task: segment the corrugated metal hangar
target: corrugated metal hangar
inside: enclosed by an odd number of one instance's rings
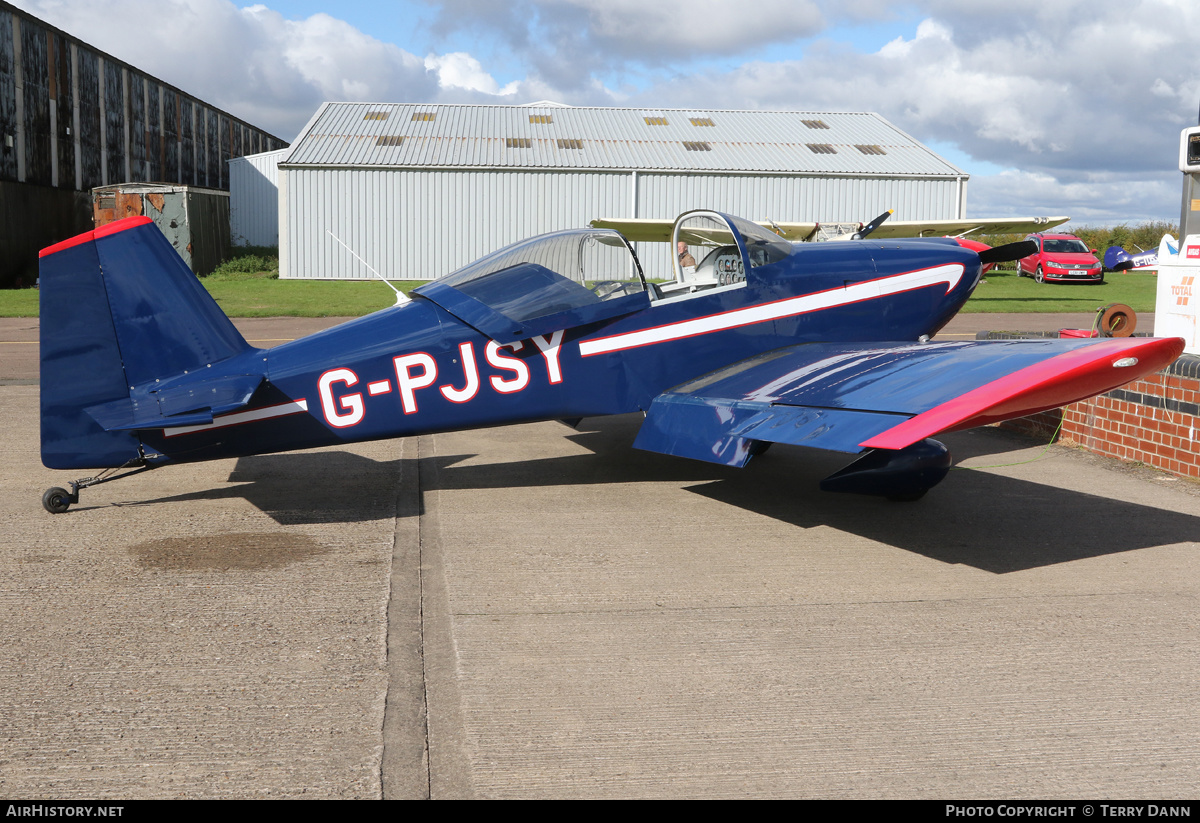
[[[892,207],[900,220],[960,218],[964,215],[967,175],[875,113],[690,110],[568,107],[551,103],[511,106],[327,103],[316,113],[278,163],[281,278],[363,279],[371,273],[330,235],[334,235],[389,279],[436,279],[506,244],[537,234],[581,226],[598,217],[665,218],[693,208],[714,209],[761,221],[865,221]],[[638,243],[647,276],[665,276],[671,253]]]
[[[236,246],[277,246],[279,242],[278,164],[287,153],[287,148],[256,154],[233,159],[229,162],[230,220],[232,244]]]
[[[227,161],[232,157],[277,149],[285,145],[284,141],[100,51],[8,3],[0,2],[0,286],[31,285],[36,274],[38,249],[92,228],[91,188],[127,182],[161,182],[228,190]]]

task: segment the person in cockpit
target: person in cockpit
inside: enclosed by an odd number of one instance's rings
[[[679,259],[681,267],[687,268],[689,267],[694,269],[696,262],[694,258],[690,253],[687,243],[683,241],[679,241],[677,245]]]

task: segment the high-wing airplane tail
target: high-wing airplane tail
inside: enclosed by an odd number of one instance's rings
[[[243,406],[264,378],[261,373],[214,376],[213,366],[253,351],[149,217],[135,217],[117,221],[42,250],[40,264],[40,341],[42,458],[50,468],[117,467],[145,460],[138,430],[171,421],[182,423],[210,421],[213,413]]]

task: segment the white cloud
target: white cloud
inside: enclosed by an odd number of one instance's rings
[[[531,3],[542,17],[553,16],[559,8],[568,7],[586,13],[590,36],[608,49],[625,57],[631,56],[643,62],[654,63],[666,57],[693,57],[700,55],[734,54],[761,47],[770,42],[784,42],[813,35],[825,27],[824,15],[813,0],[757,0],[751,7],[723,0],[548,0]]]
[[[327,13],[290,21],[264,4],[240,8],[227,0],[13,0],[21,7],[84,40],[288,140],[324,100],[511,102],[552,99],[577,105],[640,105],[667,107],[875,110],[920,140],[954,146],[964,154],[1020,173],[971,180],[971,213],[1010,207],[1018,211],[1110,210],[1170,217],[1178,208],[1178,173],[1174,167],[1179,128],[1195,123],[1200,96],[1200,55],[1190,36],[1200,29],[1200,6],[1189,0],[1067,0],[1047,4],[1042,0],[919,0],[899,6],[882,0],[762,0],[750,7],[717,0],[513,0],[422,0],[433,9],[427,41],[417,33],[400,45],[384,42]],[[854,44],[857,26],[887,32],[892,24],[909,27],[873,53]],[[501,84],[490,60],[523,79]]]
[[[1113,172],[1098,172],[1076,182],[1063,182],[1052,174],[1009,170],[999,174],[975,177],[970,182],[970,201],[976,204],[969,214],[995,217],[1034,215],[1046,216],[1069,215],[1073,226],[1140,222],[1156,220],[1178,221],[1179,181],[1171,178],[1149,179]]]
[[[289,141],[323,102],[333,100],[381,100],[428,99],[438,91],[437,76],[426,72],[424,60],[392,44],[383,42],[329,15],[319,14],[294,22],[260,4],[239,9],[227,0],[18,0],[16,5],[104,51]]]
[[[952,41],[952,32],[948,27],[934,20],[928,18],[921,21],[918,25],[914,38],[910,41],[900,37],[884,45],[879,52],[879,56],[895,60],[902,60],[911,57],[914,49],[919,43],[922,47],[927,44],[919,41],[938,41],[933,47],[944,47]]]
[[[491,0],[423,0],[436,11],[431,30],[436,37],[477,36],[490,42],[499,41],[525,65],[528,80],[552,85],[566,93],[588,97],[595,93],[594,79],[601,74],[643,73],[648,69],[673,71],[682,66],[709,66],[714,60],[755,52],[774,44],[789,43],[814,35],[826,26],[825,16],[816,0],[759,0],[751,8],[724,0],[510,0],[502,4]]]
[[[424,63],[426,70],[436,73],[440,88],[452,88],[463,89],[501,96],[513,96],[521,85],[514,81],[501,88],[496,80],[483,70],[481,63],[469,54],[461,52],[454,52],[440,56],[430,55],[426,57]]]
[[[1030,178],[973,179],[969,190],[971,214],[1013,205],[1022,212],[1059,211],[1133,213],[1169,218],[1178,213],[1179,175],[1175,167],[1179,129],[1195,121],[1200,96],[1200,54],[1191,35],[1200,28],[1200,6],[1176,3],[1172,9],[1150,2],[1133,7],[1115,0],[1058,4],[1007,2],[962,4],[945,0],[918,3],[928,15],[913,34],[892,40],[875,53],[863,53],[832,42],[816,41],[796,60],[770,63],[750,62],[732,70],[668,81],[635,99],[641,102],[672,100],[674,105],[741,108],[800,108],[877,111],[920,140],[954,144],[967,155],[1054,181],[1054,185],[1030,185]]]

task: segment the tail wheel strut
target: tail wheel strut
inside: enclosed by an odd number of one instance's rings
[[[118,467],[107,469],[96,476],[70,481],[70,491],[60,487],[53,487],[45,491],[42,500],[43,507],[51,514],[60,514],[66,512],[71,505],[79,502],[79,493],[81,489],[123,478],[155,468],[147,464],[144,458],[137,458]]]

